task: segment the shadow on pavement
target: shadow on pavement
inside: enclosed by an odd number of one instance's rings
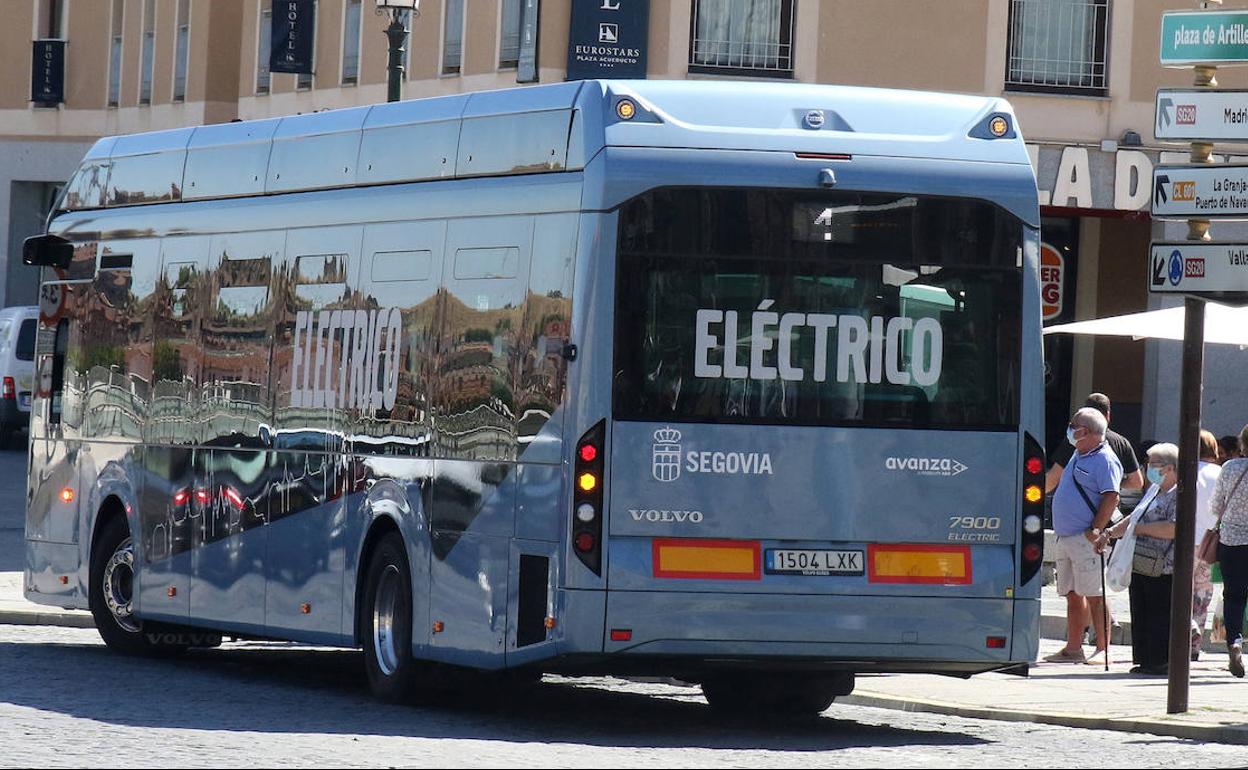
[[[171,661],[124,658],[95,645],[0,642],[0,701],[118,725],[248,732],[350,734],[576,744],[614,747],[752,749],[814,752],[848,747],[974,745],[987,742],[965,734],[873,725],[835,717],[836,705],[819,719],[767,723],[728,721],[710,711],[697,688],[661,687],[664,697],[587,684],[572,680],[545,681],[527,688],[504,688],[488,676],[463,680],[468,697],[437,707],[391,706],[374,701],[367,693],[360,651],[276,648],[197,650]],[[899,711],[888,718],[907,720]]]
[[[0,443],[0,490],[0,572],[24,570],[25,565],[24,540],[26,475],[27,471],[27,456],[23,433],[22,438],[13,440],[22,446]]]

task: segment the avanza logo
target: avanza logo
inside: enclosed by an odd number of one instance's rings
[[[950,458],[906,457],[888,457],[884,466],[890,471],[906,471],[925,476],[956,476],[969,468],[959,461]]]

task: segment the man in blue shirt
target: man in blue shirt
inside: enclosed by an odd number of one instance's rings
[[[1102,529],[1107,526],[1119,503],[1119,492],[1123,476],[1122,466],[1106,441],[1107,420],[1095,408],[1083,407],[1074,414],[1067,429],[1067,438],[1076,451],[1065,467],[1052,502],[1054,532],[1057,536],[1056,559],[1058,593],[1067,598],[1067,644],[1062,650],[1045,658],[1051,662],[1103,662],[1102,655],[1107,655],[1107,640],[1103,585],[1103,557],[1096,544]],[[1087,609],[1091,612],[1097,640],[1096,661],[1085,659],[1082,644],[1083,624]]]

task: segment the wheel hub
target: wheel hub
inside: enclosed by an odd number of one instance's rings
[[[118,546],[106,564],[103,576],[103,597],[107,606],[119,626],[125,630],[136,633],[140,630],[140,624],[133,616],[134,556],[133,544],[131,538],[126,538]]]
[[[396,636],[396,611],[400,586],[400,575],[397,567],[391,564],[386,567],[379,579],[373,610],[373,644],[379,668],[387,676],[393,675],[398,669],[400,657]]]

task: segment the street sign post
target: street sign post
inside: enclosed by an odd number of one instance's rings
[[[1196,517],[1199,438],[1203,382],[1205,302],[1201,292],[1184,291],[1185,319],[1180,395],[1179,473],[1169,631],[1167,712],[1171,714],[1187,712],[1190,680],[1189,658]],[[1198,245],[1208,244],[1211,219],[1236,218],[1248,213],[1248,167],[1210,166],[1213,143],[1197,139],[1191,142],[1191,166],[1155,169],[1152,206],[1154,217],[1180,216],[1188,220],[1188,240]],[[1208,94],[1216,94],[1216,66],[1248,63],[1248,11],[1214,12],[1207,9],[1221,6],[1221,0],[1199,0],[1200,12],[1164,12],[1162,19],[1160,63],[1165,66],[1193,66],[1194,86]],[[1204,253],[1186,246],[1158,254],[1155,243],[1150,256],[1150,290],[1163,289],[1165,285],[1218,289],[1216,282],[1209,279],[1211,257],[1231,258],[1231,264],[1213,268],[1219,277],[1233,278],[1236,252],[1217,252]],[[1198,120],[1198,107],[1181,116],[1193,126]],[[1163,97],[1159,94],[1157,120],[1163,122]],[[1223,113],[1224,120],[1235,113]],[[1176,106],[1175,121],[1180,117]]]
[[[1173,242],[1153,242],[1150,249],[1149,290],[1154,293],[1184,294],[1236,305],[1248,304],[1248,243],[1237,244],[1190,241]]]
[[[1191,165],[1161,165],[1154,168],[1151,212],[1154,217],[1181,219],[1248,219],[1248,164],[1195,164]]]
[[[1180,67],[1202,64],[1220,65],[1248,64],[1248,10],[1232,11],[1189,11],[1167,12],[1162,15],[1160,61],[1163,66]]]
[[[1156,96],[1154,134],[1158,140],[1174,140],[1212,142],[1217,141],[1248,142],[1248,90],[1172,89],[1160,89]]]

